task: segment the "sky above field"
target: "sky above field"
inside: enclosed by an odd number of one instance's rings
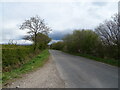
[[[12,2],[1,2],[0,5],[0,10],[1,12],[0,17],[3,17],[1,18],[0,19],[0,23],[1,27],[0,29],[2,36],[0,36],[1,39],[2,37],[2,40],[0,40],[0,43],[6,43],[10,40],[18,41],[16,42],[19,44],[27,44],[31,43],[30,41],[26,41],[22,40],[22,37],[27,34],[26,31],[27,30],[20,30],[19,27],[22,23],[25,20],[30,18],[30,17],[38,15],[39,16],[43,19],[45,19],[46,24],[53,29],[49,36],[54,40],[52,41],[60,40],[65,34],[70,33],[75,29],[93,29],[105,20],[108,19],[110,19],[114,14],[118,12],[118,2],[116,1],[110,0],[106,0],[106,2],[102,2],[98,0],[93,0],[88,2],[87,0],[83,1],[85,2],[79,0],[76,2],[69,0],[71,1],[64,2],[66,1],[59,2],[51,1],[53,2],[48,1],[44,2],[34,2],[36,1],[28,2],[29,1],[23,2],[15,2],[12,0]]]

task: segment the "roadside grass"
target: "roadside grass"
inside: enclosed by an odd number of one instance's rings
[[[50,55],[48,50],[43,50],[40,54],[31,60],[27,62],[27,63],[22,65],[20,68],[12,70],[13,71],[7,72],[3,72],[2,77],[2,84],[5,85],[7,81],[12,80],[14,78],[18,78],[19,77],[23,74],[27,73],[36,69],[39,67],[42,67],[44,64],[48,59],[49,55]]]
[[[80,54],[81,53],[65,52],[65,53],[69,53],[69,54],[76,55],[76,56],[81,56],[86,58],[88,58],[99,62],[102,62],[102,63],[110,64],[110,65],[117,66],[117,67],[120,67],[120,62],[118,60],[114,60],[114,59],[103,59],[103,58],[99,58],[99,57],[92,56],[87,54]],[[63,51],[64,52],[64,51]]]

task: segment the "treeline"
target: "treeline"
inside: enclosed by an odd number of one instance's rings
[[[108,20],[101,24],[97,27],[96,26],[95,30],[84,30],[86,29],[78,30],[74,30],[72,34],[67,34],[69,35],[64,36],[61,42],[53,43],[51,46],[52,49],[61,50],[71,53],[76,53],[84,55],[88,55],[97,57],[102,58],[107,60],[108,63],[110,60],[114,60],[114,61],[110,63],[112,64],[115,60],[115,62],[120,59],[120,28],[119,30],[120,25],[119,23],[120,15],[117,14],[110,19],[112,20]]]
[[[20,29],[24,30],[28,29],[28,35],[23,37],[24,40],[28,40],[34,43],[31,45],[17,45],[17,43],[13,43],[13,41],[8,43],[9,44],[3,45],[2,46],[2,71],[4,72],[8,72],[12,70],[20,67],[27,62],[33,58],[45,49],[49,48],[48,47],[48,44],[51,40],[52,39],[48,37],[48,34],[51,29],[45,24],[44,20],[40,18],[38,16],[32,17],[21,24]]]

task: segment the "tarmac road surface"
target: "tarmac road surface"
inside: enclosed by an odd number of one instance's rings
[[[99,62],[85,58],[78,56],[71,55],[60,51],[54,50],[50,50],[50,52],[54,61],[55,61],[56,66],[61,78],[63,79],[65,84],[65,88],[118,88],[118,68],[113,66],[109,65]]]

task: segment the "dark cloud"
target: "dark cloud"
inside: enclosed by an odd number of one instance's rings
[[[54,40],[60,40],[67,34],[73,32],[71,31],[77,28],[86,29],[86,28],[93,29],[102,22],[104,21],[102,20],[108,19],[115,13],[117,13],[118,9],[117,2],[114,3],[108,2],[108,0],[104,2],[81,2],[57,3],[49,2],[51,3],[40,3],[36,2],[32,3],[28,2],[24,3],[15,2],[17,3],[4,3],[0,9],[1,11],[4,10],[3,14],[0,14],[0,16],[1,17],[5,18],[4,19],[4,23],[0,21],[0,25],[2,25],[3,29],[0,30],[1,31],[3,31],[2,36],[0,36],[1,37],[3,37],[4,41],[0,40],[0,42],[6,42],[5,40],[13,39],[15,40],[21,40],[21,39],[25,34],[26,36],[26,30],[22,31],[23,30],[19,30],[18,26],[22,24],[22,22],[32,16],[38,15],[42,18],[45,19],[45,23],[47,23],[49,27],[53,28],[53,32],[48,35]],[[1,15],[5,15],[3,16],[1,16]],[[32,10],[32,14],[31,12]],[[22,41],[18,41],[20,42]]]
[[[63,37],[67,34],[72,33],[72,30],[67,30],[63,31],[54,31],[48,35],[50,36],[49,37],[53,39],[54,40],[62,40]]]

